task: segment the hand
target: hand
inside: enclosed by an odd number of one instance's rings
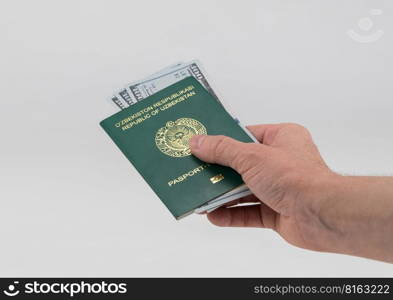
[[[254,205],[227,207],[220,208],[207,215],[209,220],[215,225],[222,226],[255,227],[275,229],[286,241],[296,246],[312,250],[352,254],[389,261],[393,261],[393,241],[386,244],[386,239],[378,237],[377,228],[370,228],[370,234],[375,240],[375,244],[371,246],[365,242],[365,231],[358,228],[364,228],[370,216],[370,207],[374,207],[374,203],[359,200],[365,188],[372,179],[367,178],[358,180],[338,175],[330,170],[323,160],[308,131],[304,127],[294,124],[278,124],[274,125],[259,125],[247,127],[260,143],[243,143],[224,136],[196,136],[191,139],[190,145],[193,154],[202,160],[231,167],[239,173],[254,195],[240,199],[238,203],[250,203]],[[387,226],[382,221],[388,220],[392,225],[393,214],[386,213],[386,205],[390,206],[388,212],[393,212],[392,206],[387,201],[378,218],[382,228]],[[385,193],[380,196],[381,201],[393,198],[393,189],[386,190],[386,184],[380,183],[375,185],[375,190],[385,189]],[[384,242],[386,251],[380,251]],[[392,232],[385,232],[392,239]],[[393,185],[390,177],[389,186]]]
[[[303,127],[293,124],[280,124],[276,125],[260,125],[247,127],[261,144],[253,143],[242,143],[223,136],[202,136],[192,139],[191,144],[192,153],[202,160],[231,167],[239,173],[254,195],[240,199],[241,203],[249,202],[258,204],[256,205],[235,207],[231,208],[219,208],[207,216],[213,224],[220,226],[233,226],[271,228],[277,231],[287,241],[297,246],[317,250],[323,247],[313,238],[318,237],[318,233],[310,232],[314,226],[314,214],[320,205],[319,200],[308,196],[310,189],[310,183],[318,180],[318,178],[335,176],[328,168],[322,159],[307,130]]]

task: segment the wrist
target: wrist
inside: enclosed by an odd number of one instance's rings
[[[329,171],[326,171],[308,178],[304,185],[303,193],[299,196],[302,198],[297,200],[298,205],[297,214],[299,223],[302,227],[301,230],[305,233],[304,238],[310,249],[321,251],[330,252],[347,253],[349,250],[344,242],[342,241],[346,239],[345,228],[347,226],[345,218],[342,216],[342,212],[347,210],[342,207],[348,204],[342,201],[342,191],[346,185],[346,177]]]
[[[332,173],[328,176],[321,176],[319,180],[315,180],[310,190],[310,194],[313,201],[311,205],[310,214],[313,223],[314,231],[318,233],[314,237],[319,247],[323,251],[347,254],[389,261],[393,261],[393,204],[391,198],[386,198],[386,194],[392,195],[391,181],[386,183],[383,178],[373,177],[363,177],[343,176]]]

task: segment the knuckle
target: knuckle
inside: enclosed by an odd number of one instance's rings
[[[233,165],[235,169],[239,171],[240,174],[244,174],[248,173],[251,169],[258,165],[259,165],[263,158],[263,157],[260,152],[259,149],[258,145],[249,144],[242,151],[238,151],[235,156],[232,162]]]
[[[216,159],[224,155],[226,150],[229,148],[230,140],[230,138],[222,135],[218,135],[220,136],[217,136],[217,141],[215,145],[214,146],[214,151],[213,149],[214,156]]]
[[[244,173],[247,167],[245,166],[248,164],[248,160],[247,155],[240,151],[237,151],[234,155],[233,159],[231,160],[230,165],[233,169],[237,170],[240,174]]]
[[[288,123],[287,126],[292,128],[294,129],[301,130],[305,129],[305,127],[297,123]]]
[[[307,128],[302,125],[295,123],[288,123],[286,127],[300,134],[306,135],[309,136],[310,134],[309,130]]]

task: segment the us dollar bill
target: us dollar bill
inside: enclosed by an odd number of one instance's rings
[[[206,77],[202,71],[202,69],[197,61],[193,61],[187,64],[181,65],[173,69],[166,73],[163,73],[159,76],[147,79],[127,86],[127,88],[130,92],[132,97],[136,98],[136,101],[140,101],[171,85],[185,78],[192,76],[195,78],[219,101],[217,96],[213,89],[209,83]]]
[[[126,88],[123,89],[118,92],[119,96],[128,104],[126,105],[130,106],[137,102],[136,101],[129,93]]]
[[[198,80],[217,100],[220,104],[221,103],[206,76],[202,66],[198,61],[192,61],[188,63],[184,63],[180,62],[172,65],[157,72],[146,78],[129,84],[114,95],[109,99],[121,109],[124,109],[148,97],[173,84],[185,78],[192,76]]]
[[[120,96],[114,95],[109,98],[110,102],[114,103],[116,106],[122,110],[126,108],[127,108],[127,104],[125,103],[123,99],[120,98]]]
[[[128,88],[126,87],[127,88],[123,88],[109,98],[109,101],[116,105],[119,109],[124,109],[136,103],[137,101]],[[173,64],[164,68],[153,74],[141,80],[134,82],[128,85],[131,85],[136,84],[140,82],[145,81],[152,78],[156,78],[162,75],[162,74],[166,74],[175,69],[185,64],[183,62],[179,62],[174,64]]]
[[[226,196],[225,195],[216,200],[211,201],[206,204],[201,206],[193,211],[196,213],[209,213],[222,206],[233,201],[252,194],[252,192],[247,188],[245,188],[245,189],[236,193]]]

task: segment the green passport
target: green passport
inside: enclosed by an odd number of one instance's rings
[[[214,97],[193,77],[189,77],[178,82],[143,100],[105,119],[100,124],[117,146],[134,166],[174,216],[178,219],[192,212],[197,208],[243,185],[240,175],[230,168],[203,162],[192,155],[189,148],[189,141],[192,136],[198,134],[225,135],[244,142],[254,142],[248,135]]]

